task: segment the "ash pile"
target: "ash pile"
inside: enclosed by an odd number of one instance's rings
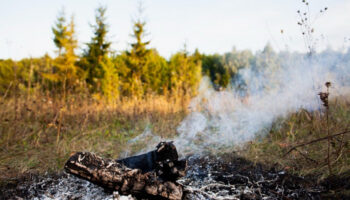
[[[268,200],[273,199],[321,199],[321,194],[325,190],[310,179],[291,175],[284,171],[279,171],[275,169],[264,169],[263,165],[253,163],[242,158],[236,157],[223,159],[216,157],[209,157],[211,156],[201,157],[193,156],[188,159],[188,167],[187,176],[179,181],[185,188],[185,194],[184,199],[188,200],[193,199],[264,199]]]
[[[138,199],[319,199],[323,188],[315,184],[313,180],[291,175],[285,171],[279,171],[274,168],[270,169],[235,156],[228,159],[222,159],[216,156],[210,157],[190,156],[183,160],[178,160],[178,155],[175,146],[170,142],[163,142],[157,145],[156,150],[140,155],[114,161],[100,158],[93,154],[87,153],[77,153],[68,160],[65,167],[66,171],[77,176],[98,184],[104,187],[118,192],[123,195],[132,195]]]

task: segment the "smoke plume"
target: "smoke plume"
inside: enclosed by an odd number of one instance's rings
[[[177,130],[180,136],[175,139],[175,143],[179,151],[184,155],[191,153],[200,154],[209,151],[215,150],[217,151],[224,148],[237,146],[254,139],[256,136],[265,134],[270,130],[271,126],[276,119],[287,115],[300,109],[304,109],[311,111],[321,108],[321,103],[317,94],[325,89],[325,82],[330,81],[332,85],[330,98],[349,95],[350,77],[350,52],[344,53],[336,52],[329,50],[316,55],[308,56],[299,54],[283,53],[278,54],[278,67],[271,67],[268,65],[263,68],[253,65],[238,72],[237,79],[230,87],[221,91],[214,90],[208,78],[203,78],[199,90],[199,95],[192,100],[189,108],[192,112],[182,121]]]

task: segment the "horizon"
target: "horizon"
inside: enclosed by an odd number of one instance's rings
[[[297,10],[303,8],[301,1],[290,1],[282,3],[276,0],[270,0],[266,2],[255,1],[233,2],[222,0],[217,1],[207,0],[201,2],[180,0],[176,2],[155,0],[146,0],[141,2],[145,8],[143,18],[146,22],[146,29],[149,34],[146,39],[151,41],[149,48],[155,48],[163,56],[167,58],[182,49],[185,43],[188,51],[193,52],[196,48],[202,53],[208,54],[229,52],[234,48],[238,50],[249,50],[255,52],[263,49],[266,44],[270,43],[274,50],[278,52],[286,50],[303,53],[307,51],[301,33],[297,24]],[[5,24],[0,30],[0,59],[10,58],[16,60],[28,57],[39,57],[48,53],[51,57],[55,56],[56,49],[52,40],[53,36],[51,29],[55,23],[59,10],[64,7],[67,19],[74,14],[76,27],[76,34],[79,44],[78,54],[87,46],[83,45],[91,40],[92,30],[89,25],[94,23],[95,9],[100,5],[107,6],[107,22],[109,26],[108,38],[112,43],[112,49],[118,52],[127,50],[132,39],[130,35],[132,30],[132,19],[137,15],[137,6],[140,1],[112,1],[108,0],[94,1],[52,1],[48,2],[41,0],[20,3],[16,0],[1,6],[4,10],[0,15],[0,23]],[[343,0],[329,1],[325,0],[320,2],[310,2],[310,12],[316,19],[314,24],[317,43],[317,52],[328,48],[341,51],[345,50],[349,47],[350,29],[346,24],[350,17],[347,13],[347,8],[350,9],[350,2]],[[329,8],[325,14],[317,17],[318,9]]]

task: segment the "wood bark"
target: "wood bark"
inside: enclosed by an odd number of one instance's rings
[[[166,199],[177,200],[182,199],[183,193],[183,186],[174,181],[178,178],[185,175],[185,173],[187,162],[183,160],[179,160],[175,146],[171,143],[162,142],[158,145],[156,150],[141,155],[118,160],[114,160],[102,158],[90,152],[79,152],[70,157],[64,167],[67,172],[102,186],[109,189],[118,191],[122,194],[131,194],[137,197],[149,197],[152,199]]]

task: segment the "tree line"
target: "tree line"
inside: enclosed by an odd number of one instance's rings
[[[167,60],[158,53],[156,49],[148,47],[151,41],[144,41],[146,22],[139,18],[133,24],[132,42],[129,49],[116,54],[111,50],[111,43],[107,38],[109,27],[106,17],[106,7],[96,8],[95,21],[92,27],[93,35],[90,41],[85,46],[80,56],[76,52],[78,46],[74,18],[67,19],[64,11],[60,11],[52,29],[54,43],[57,48],[56,57],[52,58],[47,54],[39,58],[25,58],[16,62],[10,59],[0,60],[0,94],[7,96],[16,88],[20,90],[29,92],[42,91],[65,96],[68,94],[86,92],[111,99],[123,97],[135,97],[140,98],[150,94],[162,95],[191,96],[195,95],[202,76],[209,76],[216,90],[239,81],[238,70],[254,66],[258,72],[259,68],[279,66],[279,58],[270,45],[255,54],[247,50],[243,51],[233,50],[222,55],[218,54],[203,55],[197,50],[190,54],[185,48],[174,54]]]

